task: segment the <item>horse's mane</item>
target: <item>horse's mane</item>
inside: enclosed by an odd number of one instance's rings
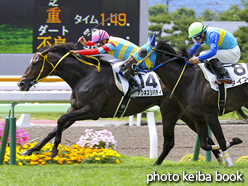
[[[160,55],[164,55],[164,53],[162,51],[165,51],[170,53],[179,55],[180,56],[185,57],[189,59],[189,56],[187,52],[187,48],[186,47],[182,47],[181,50],[176,52],[169,44],[164,41],[160,40],[162,41],[158,41],[157,49],[161,51],[158,51],[157,50],[157,54]]]
[[[41,53],[46,50],[49,49],[49,52],[53,52],[58,53],[63,55],[70,51],[71,50],[77,50],[77,48],[74,43],[68,42],[70,43],[66,43],[57,45],[53,45],[51,46],[47,45],[39,49],[38,52],[42,52]],[[78,55],[78,59],[79,58],[85,61],[90,62],[96,65],[97,65],[97,60],[91,59],[93,58],[89,58],[86,56],[82,55]],[[94,57],[100,60],[101,64],[108,66],[112,66],[111,65],[107,60],[106,61],[102,55],[95,55]]]
[[[70,42],[72,43],[67,43],[56,45],[49,46],[49,45],[43,47],[38,50],[38,52],[41,52],[49,48],[49,52],[54,52],[58,53],[65,54],[71,50],[77,50],[77,48],[74,43]]]
[[[71,50],[77,50],[77,48],[74,43],[63,43],[65,44],[55,45],[51,46],[50,51],[50,52],[54,52],[58,53],[65,54]]]

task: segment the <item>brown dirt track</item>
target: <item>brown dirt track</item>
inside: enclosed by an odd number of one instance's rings
[[[115,126],[93,127],[74,125],[69,128],[63,132],[62,140],[62,144],[66,145],[70,145],[74,144],[79,140],[80,136],[85,133],[85,129],[90,128],[95,130],[99,130],[106,129],[112,132],[118,142],[116,151],[121,154],[126,154],[134,156],[144,156],[149,157],[149,134],[147,124],[140,127],[134,126],[133,127],[127,126]],[[180,125],[175,126],[175,145],[169,154],[166,159],[172,161],[179,161],[184,155],[189,154],[193,154],[196,138],[196,134],[192,131],[185,125]],[[224,134],[227,141],[231,141],[232,137],[238,137],[242,139],[244,143],[232,147],[228,150],[231,157],[233,161],[235,161],[242,156],[248,155],[248,125],[242,124],[222,124]],[[30,128],[26,128],[24,129],[29,132],[30,140],[37,138],[37,142],[38,141],[47,135],[54,127],[50,125],[37,125]],[[163,140],[162,131],[162,125],[157,125],[158,141],[158,156],[162,151]],[[204,156],[205,152],[201,149],[200,154]],[[216,161],[213,155],[211,160]],[[216,142],[215,138],[212,139]]]

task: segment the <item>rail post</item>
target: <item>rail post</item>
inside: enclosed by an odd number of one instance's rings
[[[9,112],[9,116],[6,117],[5,122],[3,134],[1,142],[0,157],[0,165],[2,165],[4,161],[4,157],[6,149],[7,142],[9,131],[9,122],[10,114]]]
[[[17,103],[12,101],[11,106],[9,113],[9,116],[6,117],[4,129],[3,135],[1,143],[0,156],[0,164],[3,164],[4,160],[4,156],[6,151],[6,147],[9,133],[10,130],[10,165],[16,165],[16,119],[14,116],[14,107]],[[12,117],[10,116],[11,114],[12,111]]]
[[[14,116],[14,108],[17,103],[15,102],[13,102],[11,103],[12,117],[10,117],[10,165],[16,165],[16,118]]]
[[[194,152],[193,156],[192,161],[197,161],[199,156],[200,148],[200,144],[198,134],[197,136],[195,145]]]

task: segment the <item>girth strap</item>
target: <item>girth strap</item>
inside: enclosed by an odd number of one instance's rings
[[[221,116],[225,113],[226,99],[226,90],[224,84],[225,83],[220,83],[222,84],[218,84],[219,89],[218,94],[218,100],[219,112],[219,116]]]
[[[122,117],[125,113],[129,103],[131,99],[128,93],[124,96],[122,96],[122,97],[119,104],[113,117]]]

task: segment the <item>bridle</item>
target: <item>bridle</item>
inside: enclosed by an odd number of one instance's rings
[[[67,53],[61,58],[60,59],[56,64],[55,67],[52,62],[50,62],[47,58],[47,54],[45,55],[43,55],[39,52],[35,52],[38,54],[42,57],[43,57],[43,63],[40,71],[37,77],[34,81],[33,83],[35,84],[45,79],[46,78],[54,72],[55,75],[56,71],[56,68],[64,58],[68,56],[70,54],[69,52]],[[45,64],[46,60],[52,67],[52,69],[49,74],[40,79],[39,79],[44,69]]]
[[[185,57],[181,56],[179,56],[176,54],[175,54],[168,52],[162,50],[156,49],[156,45],[155,47],[152,47],[150,44],[151,50],[147,55],[145,58],[146,59],[153,53],[155,52],[153,51],[163,52],[161,53],[167,54],[171,56],[175,56],[163,62],[158,65],[147,71],[141,69],[137,67],[135,67],[135,70],[141,71],[146,73],[149,72],[153,71],[158,68],[164,65],[177,59],[183,59],[185,62],[185,64],[179,77],[170,95],[170,99],[172,97],[175,90],[178,84],[179,83],[184,72],[189,63],[188,61],[189,59]],[[142,62],[141,59],[140,62]],[[136,58],[135,60],[137,61]]]
[[[78,58],[79,57],[74,54],[69,52],[68,52],[63,56],[62,56],[56,64],[57,65],[53,65],[53,63],[48,60],[47,54],[43,55],[42,53],[38,52],[35,53],[39,54],[42,58],[43,56],[43,63],[40,71],[36,79],[31,82],[30,84],[33,86],[39,82],[43,80],[53,73],[53,71],[55,75],[56,71],[56,68],[63,60],[64,59],[70,54],[74,55],[74,57],[75,57],[80,61],[88,65],[93,66],[97,68],[98,72],[100,72],[100,62],[97,58],[90,56],[86,56],[86,57],[97,60],[98,61],[98,65],[95,65],[89,62],[84,61]],[[42,78],[40,78],[42,73],[44,69],[45,64],[46,60],[52,67],[52,70],[47,74],[49,75],[47,75]]]
[[[156,46],[154,47],[151,46],[152,45],[146,44],[149,45],[151,49],[151,51],[149,51],[149,52],[143,59],[139,60],[138,60],[132,55],[137,62],[137,66],[143,62],[151,55],[156,51],[166,54],[171,55],[169,56],[174,56],[174,57],[167,60],[163,62],[149,70],[143,70],[138,67],[135,68],[136,70],[141,71],[147,73],[153,71],[158,68],[166,64],[167,63],[171,62],[177,59],[183,59],[186,63],[185,62],[186,66],[190,63],[188,61],[189,59],[185,57],[165,51],[157,49]]]

